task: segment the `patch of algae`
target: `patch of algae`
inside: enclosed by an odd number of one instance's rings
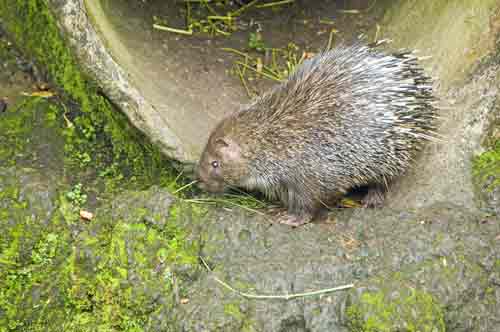
[[[486,151],[473,158],[472,163],[472,176],[475,192],[479,200],[479,204],[490,206],[498,211],[498,204],[500,189],[500,104],[497,100],[492,111],[492,120],[489,129],[487,130],[482,143]],[[500,57],[490,59],[496,63],[500,63]],[[497,55],[500,55],[500,44],[499,42]]]
[[[47,210],[46,204],[41,199],[51,195],[38,195],[27,190],[22,190],[16,180],[17,172],[28,178],[33,176],[33,170],[19,170],[0,168],[0,227],[2,231],[0,235],[0,331],[23,331],[42,330],[42,320],[59,322],[64,316],[64,311],[50,310],[60,302],[59,282],[61,278],[59,270],[69,249],[68,243],[70,239],[69,233],[65,228],[64,222],[58,215],[54,215],[47,222],[45,213],[50,213],[52,209]],[[36,178],[29,179],[32,185],[36,183]]]
[[[224,305],[224,314],[230,316],[236,320],[236,321],[241,322],[241,326],[239,326],[239,331],[244,332],[254,332],[255,330],[253,323],[251,319],[249,319],[247,315],[241,311],[240,306],[238,303],[228,303]]]
[[[177,257],[181,252],[178,238],[168,236],[137,222],[132,223],[118,222],[111,232],[103,232],[103,237],[95,238],[89,233],[82,234],[78,252],[73,252],[72,263],[68,265],[66,272],[69,275],[76,275],[81,277],[74,280],[68,290],[69,301],[74,307],[78,308],[76,318],[67,323],[67,327],[73,330],[91,330],[95,328],[112,331],[129,331],[140,330],[147,325],[150,314],[162,307],[156,301],[161,298],[163,302],[169,300],[168,296],[172,291],[173,283],[171,270],[165,266],[168,262],[167,258],[175,253]],[[196,262],[191,253],[184,252],[181,257],[190,263]],[[176,246],[172,246],[172,241],[176,241]]]
[[[83,168],[89,165],[111,164],[104,174],[116,177],[131,177],[127,180],[136,180],[136,186],[160,181],[165,184],[171,181],[173,177],[172,163],[161,154],[158,148],[148,142],[145,137],[129,124],[125,116],[113,108],[109,101],[98,92],[98,88],[80,71],[71,51],[59,33],[56,22],[49,9],[46,0],[0,0],[0,14],[2,25],[19,48],[41,68],[45,70],[48,77],[62,92],[64,103],[78,106],[70,109],[64,108],[60,110],[64,113],[72,124],[66,134],[67,138],[66,143],[67,159],[70,164]]]
[[[95,212],[95,218],[89,223],[69,214],[75,213],[64,199],[64,191],[70,186],[58,170],[45,166],[38,170],[33,156],[34,146],[43,145],[33,140],[51,143],[36,133],[44,133],[48,136],[62,136],[66,150],[64,154],[70,156],[80,152],[94,156],[93,151],[102,145],[96,139],[108,131],[95,132],[96,140],[84,134],[81,119],[92,119],[91,115],[80,110],[71,120],[76,129],[67,128],[64,118],[67,111],[60,105],[38,98],[24,98],[19,105],[10,105],[6,113],[0,114],[0,156],[0,272],[0,332],[15,331],[134,331],[155,331],[158,319],[163,327],[173,325],[173,318],[164,315],[176,303],[175,288],[181,297],[185,291],[186,280],[196,277],[198,242],[188,238],[184,217],[196,222],[201,213],[200,208],[176,203],[171,209],[165,201],[173,198],[162,189],[128,192],[109,198]],[[108,162],[120,169],[130,168],[129,174],[138,178],[120,178],[120,174],[106,174],[109,178],[134,187],[143,180],[142,186],[147,187],[151,175],[162,161],[150,147],[130,141],[130,145],[138,150],[130,150]],[[121,133],[124,145],[131,138],[127,133]],[[147,158],[137,163],[133,161],[134,156]],[[4,12],[6,2],[0,0],[0,10]],[[20,158],[25,162],[30,168],[21,167]],[[172,182],[161,171],[162,180]],[[41,130],[44,126],[51,127],[56,131]],[[57,162],[52,166],[63,168],[67,167]],[[107,144],[103,154],[108,153],[110,148]],[[143,202],[159,202],[149,206]],[[115,123],[109,125],[118,130]]]
[[[500,140],[497,140],[492,146],[491,148],[474,159],[473,169],[473,173],[476,184],[480,186],[489,192],[500,186]]]
[[[26,115],[24,113],[23,116],[11,117],[3,116],[0,122],[0,131],[3,137],[4,143],[0,145],[0,164],[4,165],[13,166],[16,162],[15,157],[24,150],[27,142],[24,139],[25,135],[31,130],[31,123]]]
[[[156,313],[166,311],[175,304],[174,288],[178,289],[182,297],[186,271],[197,271],[198,242],[188,240],[188,235],[180,224],[181,203],[177,203],[160,217],[140,206],[119,206],[119,200],[96,210],[97,217],[89,223],[68,222],[63,216],[57,197],[56,186],[44,185],[47,189],[47,194],[31,191],[20,183],[20,178],[28,178],[30,185],[44,178],[34,170],[7,168],[0,168],[0,226],[2,230],[0,237],[0,331],[155,331],[153,319]],[[167,219],[162,227],[149,227],[146,220]],[[44,201],[48,196],[55,197],[52,207],[46,208]],[[155,192],[145,191],[137,193],[152,200]],[[197,208],[193,208],[191,214],[198,215]],[[192,207],[183,205],[182,216],[185,210]]]
[[[362,294],[358,302],[347,308],[346,312],[348,319],[349,330],[355,332],[387,332],[391,331],[428,332],[445,332],[444,315],[442,309],[434,298],[430,294],[423,291],[410,288],[397,290],[398,296],[394,296],[389,292],[382,291],[372,292],[366,292]]]
[[[366,282],[370,285],[361,293],[353,292],[348,306],[346,310],[347,324],[350,331],[360,332],[389,331],[445,331],[463,328],[462,324],[463,314],[463,306],[483,309],[469,314],[474,315],[474,319],[481,320],[495,310],[485,307],[495,308],[497,302],[488,275],[479,263],[479,256],[487,254],[487,248],[483,251],[476,251],[471,255],[466,243],[461,243],[453,249],[455,259],[450,260],[443,257],[427,260],[417,264],[412,264],[393,274],[376,277]],[[450,303],[446,289],[455,289],[455,296],[462,297]],[[473,282],[475,290],[471,292],[470,282]],[[421,288],[413,285],[426,285]],[[446,303],[441,302],[442,297]]]
[[[56,133],[59,134],[59,125],[56,120],[56,115],[59,111],[55,105],[41,98],[19,97],[16,103],[10,105],[6,112],[0,115],[0,131],[2,134],[2,141],[0,144],[0,166],[18,166],[20,161],[30,159],[34,159],[40,156],[34,156],[36,148],[43,144],[53,144],[53,150],[57,150],[57,142]],[[49,159],[54,156],[44,156]]]

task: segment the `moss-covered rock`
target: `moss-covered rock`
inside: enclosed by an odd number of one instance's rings
[[[55,181],[31,169],[0,168],[0,223],[2,231],[0,238],[0,331],[17,331],[41,330],[50,321],[58,322],[65,314],[61,294],[61,272],[71,249],[70,244],[71,238],[64,221],[61,217],[53,200],[57,197]],[[52,310],[57,307],[62,310]]]
[[[423,291],[410,288],[398,288],[381,290],[376,292],[366,292],[362,294],[356,303],[348,307],[346,311],[350,331],[357,332],[390,332],[394,331],[423,332],[445,332],[445,327],[443,309],[432,295]]]
[[[488,149],[473,160],[473,175],[476,193],[477,193],[483,206],[485,205],[493,211],[500,214],[500,139],[497,139],[490,144]],[[500,134],[500,129],[498,134]]]
[[[487,130],[484,136],[483,143],[486,151],[477,156],[473,160],[473,168],[472,172],[475,190],[479,199],[480,204],[490,209],[495,213],[500,214],[500,103],[499,99],[494,106],[491,116],[491,124],[489,130]]]
[[[21,89],[8,97],[12,101],[6,111],[0,115],[0,230],[0,331],[159,331],[174,326],[174,317],[157,313],[169,312],[171,307],[178,304],[190,282],[198,276],[197,254],[199,242],[189,234],[186,224],[193,224],[200,211],[180,202],[174,204],[174,197],[158,186],[149,186],[146,174],[150,169],[133,168],[128,170],[129,178],[122,174],[130,164],[121,158],[101,163],[89,163],[84,167],[73,163],[72,153],[76,134],[73,122],[60,100],[25,96],[17,97],[21,90],[30,93],[31,85],[27,82]],[[90,222],[80,218],[80,208],[92,211],[95,216]],[[145,191],[125,191],[127,187],[150,187]],[[107,144],[100,153],[109,155],[112,148]],[[169,179],[161,172],[156,179]],[[7,83],[0,79],[0,88]]]
[[[171,208],[174,199],[166,192],[157,188],[146,191],[124,193],[109,204],[104,205],[96,211],[96,218],[90,222],[68,222],[63,216],[57,192],[56,182],[31,169],[0,168],[0,224],[2,231],[0,238],[0,331],[144,331],[159,331],[153,327],[156,312],[165,312],[178,303],[185,293],[185,283],[193,281],[198,273],[197,255],[198,245],[196,241],[187,241],[188,235],[179,225]],[[161,326],[173,326],[173,317],[163,316]],[[148,208],[148,202],[156,202],[155,209]],[[132,200],[135,196],[143,199]]]
[[[164,158],[158,149],[134,128],[130,125],[125,116],[113,108],[109,101],[100,93],[96,85],[80,71],[70,48],[60,34],[55,20],[45,0],[0,0],[0,11],[1,23],[17,46],[44,71],[49,80],[54,83],[61,93],[63,103],[72,106],[60,108],[72,126],[67,132],[66,148],[68,161],[77,166],[85,167],[91,164],[118,164],[121,169],[109,168],[115,177],[121,172],[124,176],[133,176],[137,183],[143,185],[166,178],[172,180],[171,163]]]
[[[124,198],[133,197],[136,193],[125,193],[112,203],[112,209],[108,206],[96,211],[97,219],[87,228],[79,233],[76,239],[71,261],[66,270],[72,281],[68,300],[74,307],[78,316],[67,324],[71,330],[92,330],[96,329],[130,331],[146,329],[155,330],[147,327],[154,323],[151,320],[152,314],[174,305],[182,295],[183,280],[176,271],[180,268],[195,271],[197,264],[196,254],[197,243],[186,243],[184,233],[169,215],[168,211],[172,198],[163,191],[154,190],[137,193],[146,200],[158,201],[163,198],[163,204],[157,207],[163,209],[160,214],[148,209],[140,201],[132,205],[130,201],[121,202]],[[148,227],[149,221],[164,219],[164,226]],[[163,318],[168,322],[168,317]]]
[[[62,171],[62,167],[64,162],[64,139],[60,121],[55,120],[60,111],[58,107],[44,99],[36,97],[21,97],[14,103],[10,105],[6,112],[0,115],[0,131],[2,134],[2,141],[0,144],[0,166],[7,166],[24,165],[32,167],[49,168],[55,172]]]

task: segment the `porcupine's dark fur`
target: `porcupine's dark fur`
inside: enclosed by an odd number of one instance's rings
[[[269,196],[279,198],[288,209],[292,224],[300,224],[309,221],[323,204],[328,204],[350,189],[360,186],[384,183],[402,173],[410,166],[415,153],[424,142],[434,137],[436,109],[433,104],[432,82],[418,64],[418,59],[413,53],[405,51],[389,55],[364,44],[358,43],[351,46],[341,46],[307,60],[285,81],[255,100],[249,105],[223,120],[212,133],[198,165],[198,175],[208,191],[220,191],[229,186],[260,190]]]

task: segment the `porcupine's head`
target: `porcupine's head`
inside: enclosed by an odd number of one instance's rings
[[[197,176],[200,183],[200,187],[210,192],[221,192],[230,187],[237,187],[241,186],[242,181],[248,173],[241,151],[241,148],[234,136],[232,136],[234,123],[232,118],[227,118],[220,123],[211,134],[198,163],[196,170]]]

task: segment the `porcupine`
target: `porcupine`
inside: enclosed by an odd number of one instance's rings
[[[436,111],[433,94],[432,81],[418,64],[418,57],[412,52],[404,50],[388,55],[373,46],[358,42],[350,46],[339,46],[304,61],[286,80],[241,109],[222,120],[212,132],[198,164],[197,172],[202,188],[214,192],[224,191],[229,186],[261,191],[271,198],[278,198],[287,208],[288,212],[281,222],[295,226],[310,222],[321,208],[334,202],[351,189],[363,186],[372,186],[374,192],[410,167],[417,151],[421,149],[423,143],[435,137]]]

